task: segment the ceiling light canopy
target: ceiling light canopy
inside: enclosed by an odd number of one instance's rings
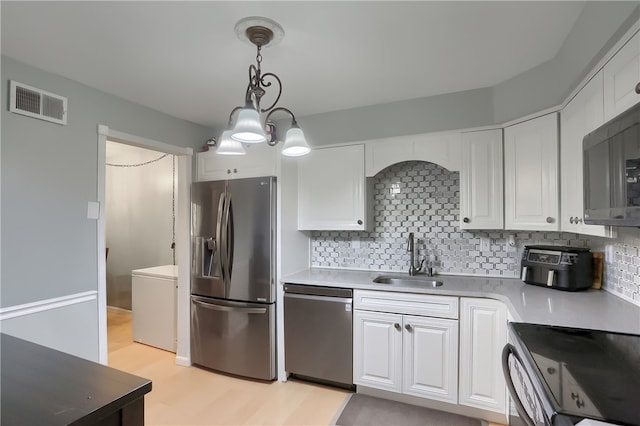
[[[280,78],[274,73],[262,73],[261,65],[262,59],[261,48],[269,44],[274,45],[284,37],[284,31],[280,25],[270,19],[259,17],[251,17],[240,20],[234,28],[239,38],[246,40],[257,47],[256,64],[249,65],[249,81],[245,96],[245,104],[234,108],[230,113],[228,127],[221,136],[216,153],[226,155],[245,155],[243,144],[253,144],[266,142],[270,147],[278,144],[274,122],[270,119],[274,113],[283,113],[291,117],[291,126],[286,133],[282,153],[286,156],[300,156],[309,153],[310,149],[293,113],[289,109],[282,107],[276,107],[282,93],[282,86]],[[268,108],[261,108],[260,103],[262,98],[266,93],[266,89],[272,86],[273,82],[277,83],[278,92],[274,102]]]

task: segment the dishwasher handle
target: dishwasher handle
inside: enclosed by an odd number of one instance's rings
[[[326,296],[335,297],[352,298],[353,290],[348,288],[329,287],[298,284],[285,283],[284,288],[285,294],[296,294],[307,295]]]
[[[292,293],[285,293],[285,299],[294,299],[311,300],[325,302],[341,303],[345,303],[352,304],[352,298],[337,297],[329,296],[323,296],[302,294]]]

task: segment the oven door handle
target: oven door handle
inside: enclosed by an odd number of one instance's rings
[[[517,393],[514,385],[509,366],[509,356],[513,355],[518,362],[523,366],[522,360],[512,344],[507,343],[502,350],[502,365],[503,373],[508,390],[511,395],[519,415],[524,422],[526,426],[536,426],[535,422],[531,419]],[[531,380],[525,368],[523,368],[524,374]]]

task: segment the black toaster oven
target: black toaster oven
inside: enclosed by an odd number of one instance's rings
[[[521,263],[521,278],[524,283],[568,291],[576,291],[591,288],[593,281],[593,265],[592,254],[588,248],[583,248],[560,246],[526,245],[523,252]]]

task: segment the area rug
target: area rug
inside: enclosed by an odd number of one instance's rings
[[[477,419],[417,406],[359,394],[352,394],[334,424],[338,426],[443,426],[481,426],[481,421]]]

